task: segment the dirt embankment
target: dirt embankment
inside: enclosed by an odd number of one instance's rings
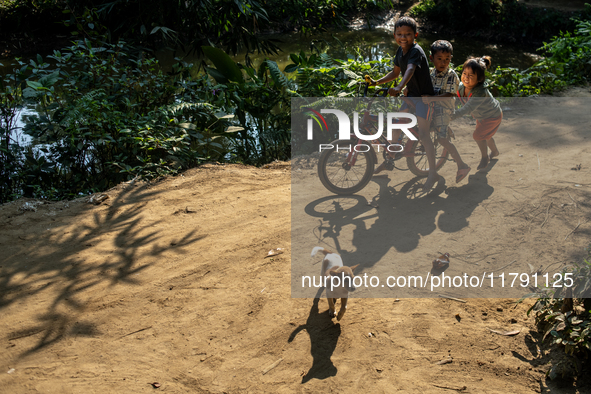
[[[526,311],[534,301],[515,304],[515,299],[467,299],[465,303],[443,298],[351,299],[345,317],[339,322],[328,317],[326,299],[291,299],[291,256],[309,256],[310,250],[293,250],[291,240],[292,178],[316,169],[300,164],[277,163],[260,169],[235,165],[207,165],[155,183],[124,184],[106,193],[110,198],[95,206],[84,199],[68,202],[42,203],[22,200],[0,206],[0,346],[0,385],[6,393],[153,392],[153,382],[164,392],[236,393],[241,392],[356,392],[364,388],[374,392],[441,393],[453,391],[478,393],[589,392],[589,382],[581,378],[575,384],[548,382],[545,377],[550,356]],[[412,245],[395,243],[387,253],[394,253],[397,260],[428,264],[443,245],[452,253],[453,270],[468,263],[505,265],[504,258],[517,260],[516,267],[560,265],[581,254],[589,239],[591,142],[586,124],[564,111],[567,122],[560,130],[540,122],[532,125],[521,118],[529,109],[541,118],[552,106],[506,108],[504,127],[496,136],[501,156],[487,174],[473,174],[456,186],[454,163],[448,163],[439,174],[448,181],[429,196],[399,195],[409,180],[403,171],[388,173],[388,177],[373,181],[358,197],[380,202],[376,215],[388,215],[394,202],[421,207],[426,215],[405,229],[406,236],[417,234]],[[455,144],[474,169],[479,159],[469,131],[474,127],[467,121],[457,124]],[[323,191],[317,179],[311,177],[310,198]],[[335,246],[325,231],[313,244]],[[317,226],[327,228],[327,222],[315,217],[310,232]],[[504,336],[492,331],[519,331],[518,335]],[[284,253],[266,257],[269,250],[278,248]],[[342,237],[348,230],[346,223],[340,229]],[[346,247],[349,257],[358,249]],[[332,198],[325,190],[321,201]]]

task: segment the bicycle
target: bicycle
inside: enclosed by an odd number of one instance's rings
[[[375,147],[381,152],[385,161],[387,170],[394,170],[395,162],[405,157],[408,169],[415,175],[419,177],[427,177],[429,173],[428,161],[426,155],[425,148],[418,138],[418,126],[409,129],[418,140],[411,140],[403,133],[397,142],[389,142],[383,134],[376,139],[369,141],[363,140],[352,133],[349,140],[336,140],[328,144],[331,148],[324,149],[319,157],[318,166],[318,175],[321,182],[328,190],[336,194],[344,195],[356,193],[364,188],[371,181],[378,158]],[[375,135],[377,130],[378,116],[369,114],[375,97],[386,97],[389,88],[382,88],[375,92],[364,113],[359,129],[361,133]],[[431,127],[432,142],[435,148],[436,166],[437,171],[443,166],[449,157],[449,153],[438,141],[435,128]],[[367,97],[367,92],[369,85],[366,78],[365,86],[362,97]],[[448,126],[449,133],[446,139],[452,139],[453,133]],[[395,153],[393,158],[390,153]]]

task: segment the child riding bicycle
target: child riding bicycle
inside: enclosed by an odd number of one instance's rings
[[[435,149],[430,137],[430,120],[432,113],[431,107],[423,102],[420,97],[424,95],[434,96],[434,92],[430,74],[428,60],[423,50],[414,40],[418,37],[416,20],[409,17],[401,17],[395,24],[394,38],[399,47],[394,58],[394,69],[389,73],[377,81],[372,80],[371,85],[380,85],[397,79],[402,71],[403,76],[401,82],[395,87],[389,89],[389,95],[398,96],[404,88],[408,87],[408,97],[412,99],[415,105],[419,131],[419,137],[424,146],[429,165],[429,174],[423,188],[426,192],[432,188],[439,177],[436,171]],[[377,174],[386,168],[383,162],[373,173]],[[398,139],[399,135],[393,135],[394,142]]]

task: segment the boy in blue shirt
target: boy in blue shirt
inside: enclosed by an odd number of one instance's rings
[[[395,30],[394,34],[395,40],[399,47],[394,59],[394,69],[376,82],[372,80],[372,85],[377,85],[396,80],[402,71],[403,76],[401,81],[395,88],[390,88],[388,93],[393,96],[398,96],[406,86],[409,98],[417,98],[413,100],[416,107],[416,113],[420,139],[425,149],[429,165],[429,174],[423,188],[426,192],[431,189],[439,177],[436,170],[434,145],[430,137],[430,127],[431,107],[427,104],[423,103],[420,97],[424,95],[433,96],[434,92],[431,79],[428,60],[423,50],[414,40],[418,37],[416,20],[409,17],[401,17],[395,24]],[[384,163],[375,170],[376,174],[384,169]],[[393,136],[393,141],[397,140],[399,136]]]

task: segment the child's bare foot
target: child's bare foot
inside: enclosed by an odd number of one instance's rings
[[[500,152],[498,150],[495,152],[491,152],[489,156],[489,160],[492,160],[500,155]]]
[[[483,157],[480,162],[477,168],[478,171],[482,171],[486,169],[488,166],[489,162],[489,158],[487,157]]]
[[[456,177],[456,183],[458,183],[462,181],[469,173],[471,170],[471,168],[469,166],[465,165],[458,169]]]

